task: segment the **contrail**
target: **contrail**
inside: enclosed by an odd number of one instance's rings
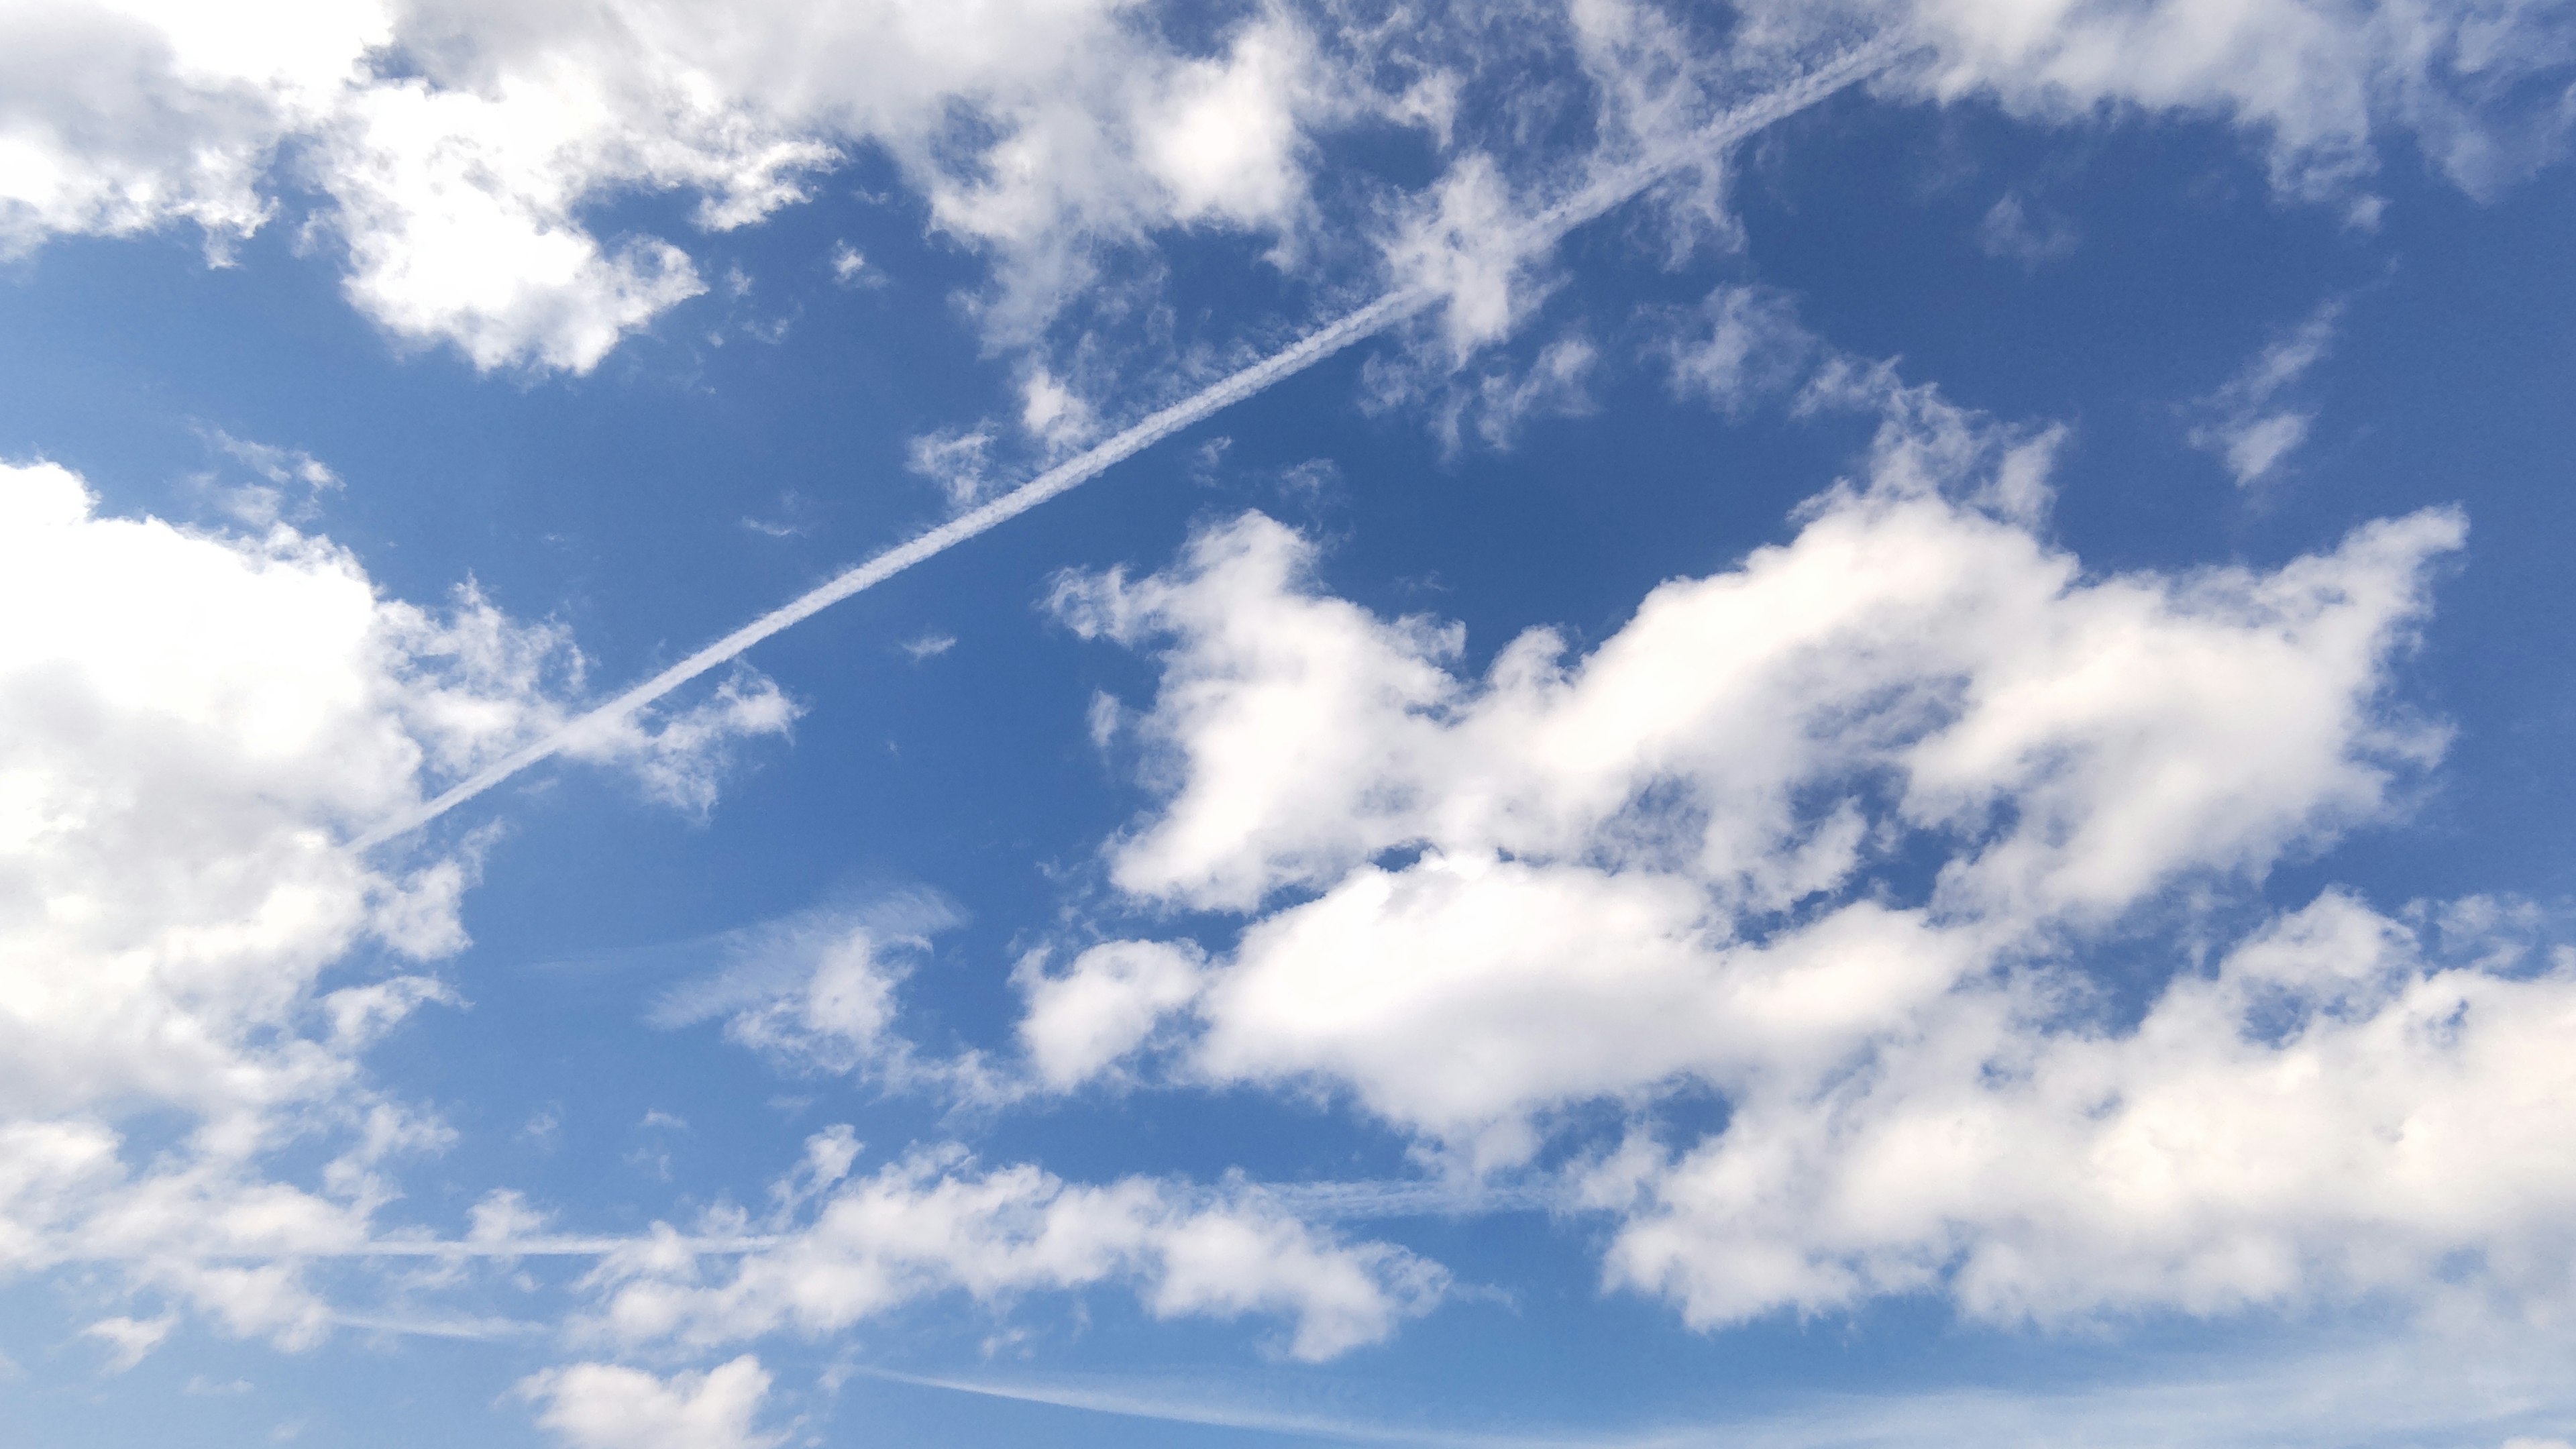
[[[376,826],[352,842],[361,852],[409,833],[532,766],[594,737],[635,711],[796,623],[1070,490],[1150,446],[1428,307],[1439,293],[1416,286],[1397,289],[1039,474],[1022,486],[868,559],[730,633],[535,741],[503,757],[414,809]],[[1514,234],[1514,249],[1525,254],[1549,247],[1572,229],[1600,216],[1684,165],[1767,127],[1889,64],[1901,48],[1884,37],[1860,46],[1787,85],[1728,111],[1678,143],[1658,149],[1607,173],[1531,218]]]

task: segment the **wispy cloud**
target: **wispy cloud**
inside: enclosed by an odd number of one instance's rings
[[[2213,417],[2189,433],[2191,444],[2220,456],[2240,487],[2252,487],[2274,476],[2289,455],[2306,440],[2316,414],[2290,400],[2298,383],[2331,352],[2345,307],[2343,299],[2332,298],[2320,304],[2306,319],[2265,347],[2241,371],[2201,405]]]
[[[2028,269],[2067,256],[2080,244],[2081,236],[2071,221],[2047,208],[2025,202],[2018,192],[2008,192],[1985,214],[1977,233],[1981,249],[1989,256],[2017,262]]]
[[[1981,1387],[1894,1393],[1817,1395],[1765,1412],[1604,1425],[1460,1427],[1461,1414],[1319,1412],[1292,1403],[1274,1386],[1221,1378],[1019,1376],[986,1372],[924,1373],[862,1366],[855,1373],[890,1383],[1133,1419],[1254,1431],[1316,1441],[1432,1449],[1907,1449],[1986,1449],[1998,1445],[2082,1444],[2095,1449],[2145,1449],[2183,1443],[2199,1446],[2457,1446],[2461,1449],[2552,1445],[2576,1402],[2556,1368],[2571,1345],[2547,1335],[2501,1335],[2474,1348],[2407,1338],[2363,1339],[2309,1356],[2181,1355],[2128,1359],[2117,1376],[2070,1389],[2037,1392]]]

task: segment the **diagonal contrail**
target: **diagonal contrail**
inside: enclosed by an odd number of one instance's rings
[[[886,550],[746,624],[544,736],[485,767],[427,802],[364,833],[351,844],[361,852],[407,834],[520,772],[569,748],[788,627],[1082,484],[1151,445],[1433,304],[1439,293],[1416,285],[1391,291],[1277,352],[1138,422],[1005,494]],[[1552,245],[1569,231],[1629,200],[1672,172],[1792,115],[1893,62],[1902,47],[1882,37],[1854,49],[1783,87],[1729,110],[1681,140],[1610,171],[1532,218],[1513,237],[1513,249],[1527,255]]]

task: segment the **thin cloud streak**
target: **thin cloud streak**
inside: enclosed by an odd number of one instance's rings
[[[1610,1438],[1495,1434],[1424,1429],[1270,1410],[1247,1404],[1163,1397],[1112,1386],[1092,1387],[1059,1383],[942,1376],[863,1366],[851,1371],[868,1378],[910,1386],[1136,1419],[1422,1449],[1667,1449],[1690,1441],[1671,1435]]]
[[[494,1238],[387,1238],[335,1244],[205,1250],[192,1254],[194,1261],[242,1263],[376,1258],[503,1259],[530,1257],[600,1257],[642,1249],[676,1251],[695,1256],[736,1256],[773,1250],[791,1240],[788,1234],[750,1234],[700,1237],[650,1234],[550,1234]],[[1568,1210],[1574,1205],[1563,1192],[1533,1184],[1453,1183],[1436,1179],[1358,1179],[1239,1184],[1240,1189],[1312,1222],[1472,1216],[1501,1213]],[[158,1255],[145,1251],[124,1253],[67,1253],[62,1261],[126,1261]],[[1211,1203],[1230,1197],[1229,1192],[1210,1188],[1205,1195]]]
[[[1411,1449],[1933,1449],[2078,1443],[2109,1449],[2187,1444],[2214,1446],[2457,1446],[2486,1449],[2516,1437],[2562,1433],[2575,1400],[2562,1385],[2566,1340],[2547,1334],[2525,1342],[2500,1341],[2467,1353],[2399,1335],[2317,1355],[2265,1360],[2178,1357],[2132,1377],[2068,1389],[2019,1392],[1998,1388],[1822,1394],[1745,1413],[1622,1427],[1449,1428],[1306,1413],[1267,1406],[1237,1391],[1111,1378],[1082,1381],[917,1373],[863,1366],[853,1371],[877,1381],[1118,1417]]]
[[[1387,293],[1283,349],[1146,418],[1013,490],[863,562],[715,641],[546,736],[494,762],[419,807],[373,828],[351,843],[363,852],[408,834],[520,773],[607,730],[633,712],[799,622],[1079,486],[1149,446],[1427,308],[1439,298],[1431,288],[1409,287]],[[1693,159],[1733,144],[1882,69],[1901,53],[1902,46],[1883,36],[1861,45],[1789,84],[1728,111],[1684,140],[1621,165],[1537,214],[1519,230],[1517,247],[1526,254],[1553,244],[1568,232],[1631,199]]]

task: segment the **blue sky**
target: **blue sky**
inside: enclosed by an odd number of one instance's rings
[[[2570,580],[2576,23],[2547,4],[1527,4],[381,4],[0,6],[0,1239],[0,1437],[33,1445],[455,1444],[684,1449],[793,1445],[2565,1444],[2576,1206]],[[752,619],[1049,474],[1081,481],[631,707],[609,701]],[[1388,296],[1382,321],[1310,363],[1299,341]],[[1193,420],[1139,450],[1123,431],[1175,404]]]

